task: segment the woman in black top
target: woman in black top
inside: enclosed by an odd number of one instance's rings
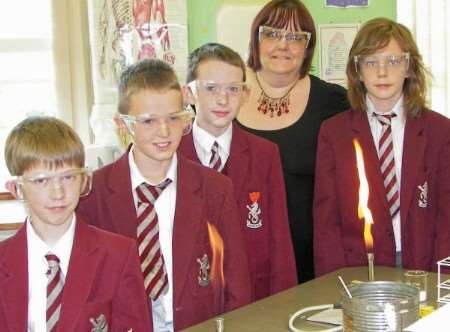
[[[251,30],[250,53],[248,61],[248,75],[247,82],[251,88],[251,93],[248,101],[238,115],[237,122],[245,129],[278,144],[282,160],[287,194],[290,225],[296,259],[299,282],[304,282],[314,278],[312,212],[316,150],[318,133],[322,121],[349,107],[346,96],[346,90],[338,85],[328,83],[309,74],[316,41],[316,36],[313,19],[304,5],[298,0],[272,0],[258,13],[253,22]]]

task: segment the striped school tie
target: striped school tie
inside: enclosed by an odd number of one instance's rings
[[[165,188],[170,184],[171,180],[167,179],[156,187],[142,182],[136,189],[138,200],[137,217],[138,215],[137,238],[138,248],[146,293],[155,302],[161,294],[165,294],[168,289],[168,277],[162,253],[160,248],[158,218],[154,205],[156,200]]]
[[[215,141],[211,149],[211,158],[209,163],[209,167],[215,170],[220,172],[221,170],[222,162],[219,153],[219,146],[217,142],[218,141]]]
[[[379,143],[379,157],[384,185],[390,213],[392,219],[399,212],[400,206],[399,188],[395,170],[395,162],[393,144],[391,124],[391,119],[397,115],[393,114],[383,115],[377,114],[375,115],[382,126],[382,131]]]
[[[60,262],[58,257],[55,255],[50,253],[45,256],[48,263],[49,268],[46,274],[48,279],[47,286],[46,316],[46,320],[47,332],[51,332],[56,331],[61,309],[61,302],[64,284],[63,276],[59,264]]]

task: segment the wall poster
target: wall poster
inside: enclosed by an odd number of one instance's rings
[[[346,71],[345,73],[350,48],[358,30],[358,24],[327,24],[323,25],[319,25],[320,55],[320,75],[322,79],[345,86],[346,84]]]
[[[170,64],[174,68],[181,83],[185,81],[188,51],[187,18],[187,7],[186,0],[89,0],[89,16],[92,68],[94,87],[94,99],[95,103],[91,118],[91,124],[95,137],[95,143],[105,144],[114,143],[115,138],[108,134],[115,130],[108,130],[104,127],[113,125],[111,120],[116,111],[118,78],[126,66],[145,58],[159,58]]]
[[[325,6],[328,7],[340,7],[344,8],[351,7],[366,7],[370,4],[368,4],[369,0],[325,0]]]

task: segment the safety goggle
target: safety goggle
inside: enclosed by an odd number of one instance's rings
[[[244,82],[224,83],[220,83],[213,81],[196,80],[189,83],[188,86],[195,95],[200,92],[210,96],[217,96],[225,94],[231,97],[239,97],[246,88],[246,83]]]
[[[136,116],[125,114],[118,114],[118,117],[123,120],[128,129],[133,136],[136,124],[141,127],[145,130],[153,132],[159,130],[161,126],[178,127],[187,126],[195,115],[195,113],[191,110],[186,109],[182,111],[172,113],[168,115],[157,115],[150,113],[146,113]]]
[[[283,29],[279,29],[267,26],[259,26],[259,40],[260,42],[264,40],[274,42],[284,40],[289,44],[303,46],[307,48],[311,37],[311,33],[304,31],[291,31]]]
[[[354,56],[355,69],[358,73],[358,69],[372,71],[377,70],[381,67],[389,68],[396,70],[404,68],[406,71],[409,66],[410,55],[407,51],[399,55],[362,55]]]
[[[48,172],[40,173],[24,176],[18,176],[13,178],[12,181],[15,182],[18,187],[25,185],[29,185],[33,189],[39,191],[45,191],[51,188],[59,188],[68,189],[78,184],[83,184],[83,180],[87,181],[84,184],[79,197],[87,196],[90,192],[92,187],[92,171],[87,168],[77,168],[61,172]],[[19,189],[18,191],[18,195],[23,196]],[[18,197],[22,199],[24,197]]]

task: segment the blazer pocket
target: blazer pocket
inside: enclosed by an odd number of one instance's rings
[[[268,272],[258,272],[254,280],[254,287],[252,297],[256,296],[257,294],[258,298],[262,298],[270,295],[270,273]]]

